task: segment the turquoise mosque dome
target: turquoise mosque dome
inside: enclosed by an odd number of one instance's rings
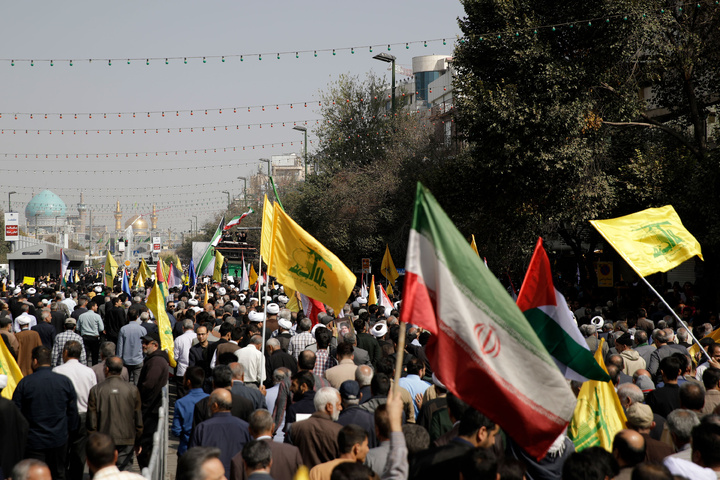
[[[49,190],[44,190],[32,198],[25,208],[25,217],[32,220],[37,215],[40,217],[51,217],[53,218],[57,216],[66,217],[67,207],[64,201],[54,193]]]

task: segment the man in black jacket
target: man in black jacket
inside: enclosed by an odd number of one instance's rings
[[[158,412],[162,402],[162,388],[167,385],[169,373],[169,359],[166,351],[160,350],[160,336],[156,333],[152,333],[143,337],[142,342],[142,348],[145,355],[144,363],[139,377],[138,386],[142,402],[143,432],[140,443],[141,451],[138,457],[138,463],[141,468],[148,466],[152,449],[152,439],[158,423]]]
[[[121,307],[122,301],[120,296],[116,296],[111,298],[112,306],[105,312],[104,322],[107,340],[117,344],[120,329],[127,323],[125,310]]]

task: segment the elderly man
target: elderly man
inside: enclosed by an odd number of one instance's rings
[[[691,437],[692,429],[700,423],[699,419],[693,411],[685,409],[678,409],[673,411],[668,415],[667,422],[668,429],[676,452],[670,456],[683,459],[688,461],[692,461],[691,448]]]
[[[314,401],[315,412],[307,419],[293,424],[289,432],[285,437],[286,441],[298,447],[301,453],[304,464],[310,468],[322,463],[338,458],[340,453],[337,438],[342,426],[336,423],[342,408],[340,393],[332,387],[326,387],[321,389],[315,394]]]
[[[615,476],[615,480],[630,480],[632,475],[633,468],[643,462],[645,458],[645,440],[638,432],[631,430],[621,430],[615,436],[613,441],[612,452],[613,456],[616,460],[620,469],[619,475]]]
[[[650,432],[655,426],[652,410],[646,405],[638,403],[634,403],[626,410],[627,422],[627,427],[641,434],[645,441],[646,449],[645,461],[656,463],[660,463],[667,456],[674,452],[673,448],[666,444],[650,437]]]
[[[259,387],[264,382],[266,373],[264,363],[264,357],[261,351],[262,347],[263,339],[261,335],[253,335],[247,346],[236,350],[235,353],[238,363],[242,364],[244,368],[244,380],[246,384],[250,384]]]
[[[661,361],[665,358],[672,356],[673,353],[680,352],[687,356],[688,352],[685,347],[672,343],[673,335],[671,329],[666,329],[664,330],[658,330],[654,332],[653,337],[656,348],[657,349],[650,354],[650,361],[647,366],[647,370],[652,374],[656,383],[662,380],[661,375],[659,372]]]

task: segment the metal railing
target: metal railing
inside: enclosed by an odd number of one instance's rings
[[[158,412],[159,417],[157,429],[153,435],[153,448],[148,466],[142,470],[142,476],[149,480],[165,480],[166,476],[166,461],[168,446],[169,408],[169,393],[168,384],[161,389],[163,397],[161,406]]]

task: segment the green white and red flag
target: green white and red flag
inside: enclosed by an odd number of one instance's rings
[[[248,211],[239,216],[237,216],[233,218],[225,225],[223,229],[224,231],[228,230],[234,226],[240,224],[241,221],[250,214],[254,212],[254,211],[251,207]]]
[[[596,361],[577,325],[562,294],[554,288],[550,262],[543,246],[542,238],[539,238],[517,300],[517,304],[567,380],[568,379],[584,382],[590,380],[609,381],[610,377]]]
[[[433,334],[427,346],[427,354],[434,372],[450,391],[501,426],[521,447],[536,458],[541,458],[566,427],[573,415],[576,400],[567,382],[533,329],[501,284],[485,266],[428,190],[418,183],[413,221],[406,260],[406,277],[400,320],[425,328]]]

